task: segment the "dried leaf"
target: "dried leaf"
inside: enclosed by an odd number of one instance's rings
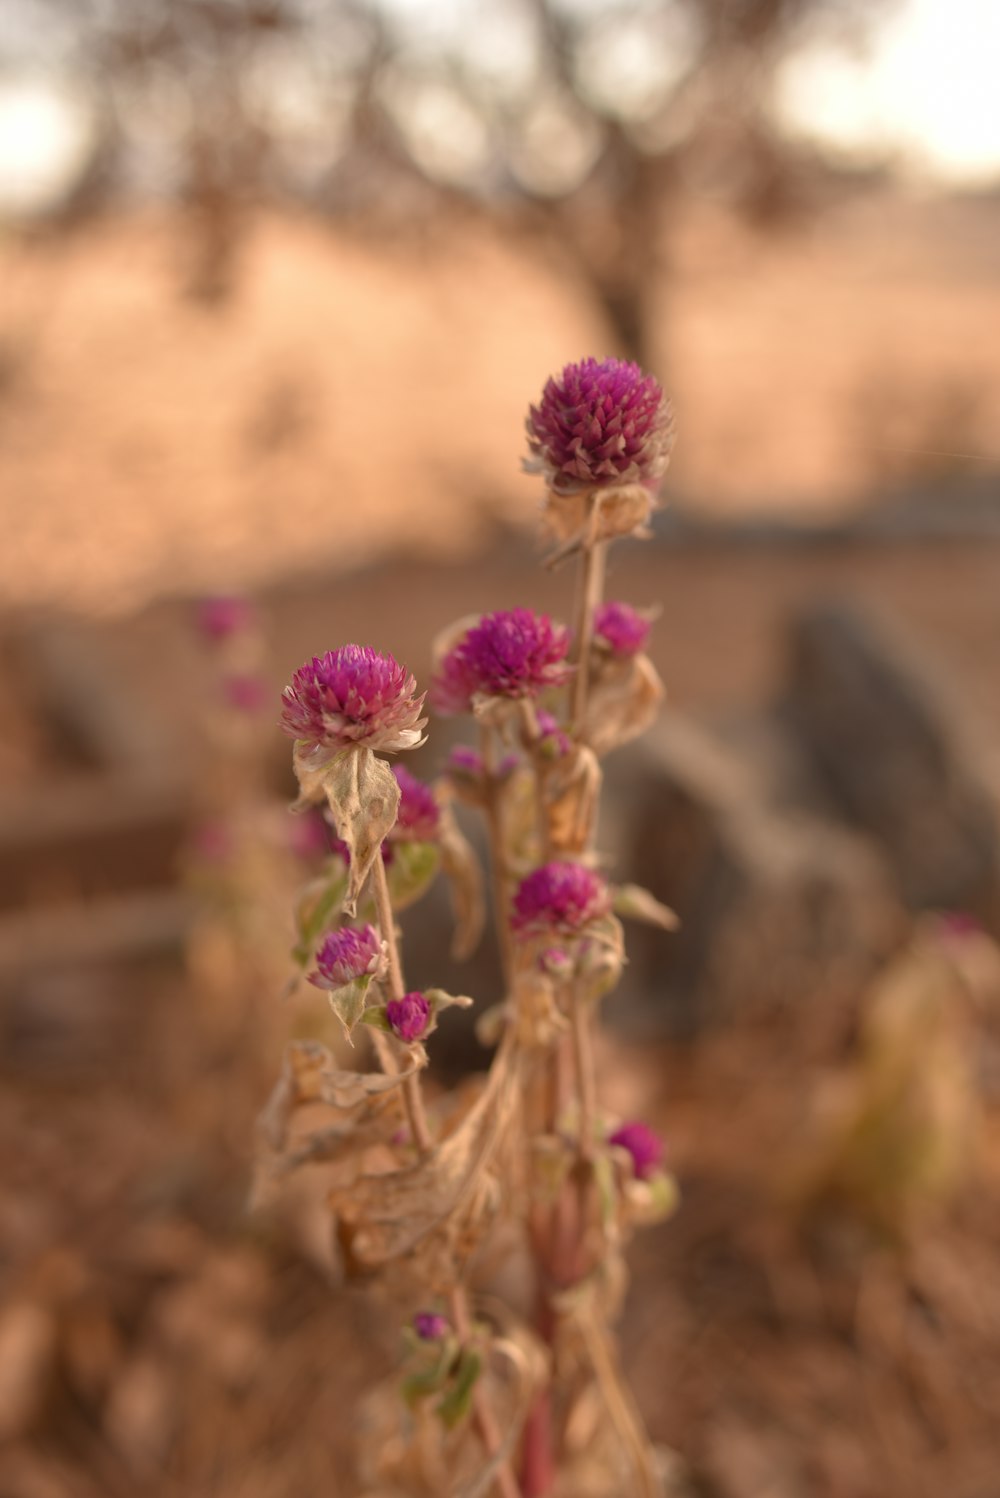
[[[635,884],[625,884],[615,887],[613,894],[613,908],[617,914],[628,919],[634,919],[670,931],[678,929],[680,923],[676,913],[656,899],[650,892]]]
[[[453,995],[440,988],[432,988],[424,991],[425,997],[431,1006],[435,1010],[453,1006],[468,1008],[473,1006],[474,1001],[471,997],[464,995]]]
[[[325,769],[323,784],[336,830],[350,852],[347,889],[343,908],[349,916],[355,915],[358,896],[386,836],[396,821],[400,797],[399,786],[387,763],[376,757],[370,749],[362,747],[349,750],[341,754]]]
[[[347,1110],[357,1107],[369,1099],[391,1092],[400,1086],[405,1080],[419,1071],[424,1063],[423,1059],[417,1064],[397,1073],[360,1073],[348,1070],[332,1069],[324,1070],[320,1078],[319,1093],[321,1100],[337,1108]]]
[[[329,991],[328,996],[331,1007],[343,1026],[347,1039],[351,1042],[351,1034],[354,1027],[364,1016],[367,1005],[367,998],[372,979],[372,974],[364,974],[345,985]]]
[[[656,718],[664,696],[662,683],[649,658],[641,654],[625,661],[600,659],[593,676],[588,699],[584,737],[598,756],[602,756],[644,732]]]
[[[578,745],[555,765],[546,778],[546,811],[551,849],[556,853],[579,853],[589,844],[597,811],[602,774],[595,752],[585,745]]]
[[[460,829],[449,804],[441,807],[438,836],[443,868],[448,880],[455,922],[451,951],[452,958],[459,961],[469,958],[479,944],[485,921],[485,902],[482,873],[476,856]]]
[[[459,1266],[486,1230],[498,1203],[496,1191],[486,1169],[513,1109],[517,1076],[509,1050],[499,1052],[484,1090],[464,1118],[435,1149],[419,1160],[398,1170],[363,1176],[347,1189],[334,1191],[329,1199],[340,1215],[339,1236],[349,1267],[358,1272],[372,1272],[389,1263],[420,1254],[425,1293],[449,1286]]]
[[[332,1059],[327,1049],[315,1041],[298,1041],[290,1043],[286,1049],[281,1073],[264,1108],[258,1117],[257,1126],[259,1135],[268,1148],[277,1152],[284,1148],[289,1121],[295,1109],[304,1103],[318,1100],[320,1093],[320,1078],[324,1068],[330,1065]]]

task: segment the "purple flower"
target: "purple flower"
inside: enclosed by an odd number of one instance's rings
[[[440,809],[431,787],[413,775],[403,765],[393,765],[393,771],[401,792],[397,821],[389,836],[420,841],[432,841],[438,832],[440,820]]]
[[[254,620],[254,609],[249,600],[235,596],[219,596],[203,599],[198,608],[198,627],[203,636],[214,642],[221,641],[250,627]]]
[[[565,627],[554,625],[549,617],[521,608],[484,615],[445,656],[431,687],[431,700],[437,711],[446,716],[470,710],[475,695],[513,699],[532,697],[547,688],[567,682],[573,669],[565,663],[571,639]]]
[[[538,710],[537,720],[540,731],[539,748],[545,753],[555,758],[569,753],[572,746],[569,737],[552,714],[545,710]]]
[[[316,955],[317,971],[309,974],[309,980],[314,986],[332,991],[345,986],[356,979],[377,973],[383,962],[383,946],[377,931],[370,924],[359,928],[344,927],[327,935]]]
[[[547,380],[539,405],[530,407],[526,424],[531,457],[524,462],[529,471],[543,473],[551,489],[559,494],[638,483],[653,488],[666,469],[673,437],[672,410],[657,381],[633,363],[611,358],[601,361],[591,358],[566,366],[558,377]]]
[[[279,725],[286,734],[318,751],[336,752],[357,746],[390,753],[412,748],[421,742],[423,695],[417,697],[414,677],[390,655],[383,655],[370,648],[349,644],[308,661],[295,674],[283,694],[283,710]]]
[[[610,908],[610,899],[605,881],[597,873],[581,864],[565,861],[555,861],[540,867],[524,879],[517,889],[512,904],[511,923],[515,932],[522,937],[550,933],[577,934],[590,923],[606,914]]]
[[[606,646],[615,655],[622,657],[632,657],[644,649],[651,629],[650,623],[634,608],[625,602],[610,601],[598,606],[594,616],[594,630],[596,641]]]
[[[416,1314],[413,1318],[413,1328],[419,1338],[425,1341],[441,1341],[447,1336],[450,1330],[450,1323],[443,1314],[424,1311]]]
[[[483,772],[483,762],[480,753],[470,746],[460,745],[455,746],[450,750],[447,764],[448,771],[462,775],[480,776]]]
[[[430,1015],[430,1006],[425,996],[419,990],[405,994],[400,1000],[390,1000],[386,1006],[386,1016],[390,1027],[397,1037],[407,1043],[412,1043],[420,1039],[426,1031]]]
[[[269,694],[267,686],[258,675],[244,674],[230,674],[224,677],[221,684],[223,694],[228,706],[238,712],[254,714],[260,711],[266,703]]]
[[[635,1178],[645,1180],[659,1168],[664,1158],[664,1145],[659,1136],[642,1121],[635,1120],[624,1123],[607,1138],[609,1144],[626,1150],[631,1157]]]

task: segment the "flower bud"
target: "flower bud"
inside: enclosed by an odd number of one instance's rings
[[[630,1155],[634,1174],[637,1180],[646,1180],[658,1170],[663,1161],[665,1151],[662,1139],[643,1121],[634,1120],[624,1123],[608,1136],[608,1144],[624,1150]]]
[[[412,1325],[417,1336],[424,1341],[442,1341],[448,1334],[450,1330],[450,1323],[444,1315],[435,1312],[423,1311],[416,1314],[413,1318]]]
[[[314,986],[335,991],[364,976],[378,975],[384,964],[384,947],[377,931],[370,924],[359,928],[343,927],[328,934],[316,954],[317,971],[309,975],[309,980]]]
[[[393,1033],[401,1040],[408,1044],[418,1041],[426,1032],[430,1017],[430,1006],[424,994],[417,990],[406,994],[400,1000],[390,1000],[386,1006],[386,1017]]]

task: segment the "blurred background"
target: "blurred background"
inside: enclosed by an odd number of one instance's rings
[[[677,1452],[677,1491],[713,1498],[873,1498],[996,1494],[1000,1384],[1000,1064],[994,936],[1000,932],[1000,493],[1000,8],[982,0],[7,0],[0,26],[0,1117],[0,1498],[263,1497],[364,1491],[352,1453],[356,1391],[394,1366],[397,1317],[342,1281],[314,1191],[265,1219],[247,1214],[255,1125],[289,1031],[324,1025],[321,1000],[286,999],[293,892],[323,866],[323,831],[289,818],[288,746],[272,726],[279,689],[303,658],[351,638],[396,652],[426,684],[433,636],[461,614],[522,603],[566,613],[573,579],[541,570],[537,482],[520,475],[524,414],[548,375],[586,354],[629,356],[656,373],[675,400],[679,440],[652,540],[617,547],[608,593],[660,611],[652,653],[669,692],[659,728],[609,763],[603,844],[620,876],[640,880],[681,912],[679,935],[634,938],[625,989],[608,1005],[605,1104],[663,1128],[683,1199],[676,1217],[640,1240],[624,1330],[626,1359],[653,1434]],[[434,889],[408,936],[409,977],[499,998],[490,945],[464,975],[447,964],[447,902]],[[484,1064],[470,1029],[450,1016],[434,1041],[442,1081]],[[414,768],[438,773],[455,726],[437,723]]]

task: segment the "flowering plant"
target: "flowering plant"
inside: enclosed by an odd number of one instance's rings
[[[284,695],[281,728],[293,739],[302,810],[321,804],[336,834],[323,872],[299,898],[295,959],[326,993],[350,1040],[369,1035],[375,1067],[356,1048],[350,1068],[316,1042],[295,1041],[261,1120],[261,1180],[273,1184],[307,1163],[329,1165],[328,1201],[346,1274],[380,1277],[401,1305],[407,1363],[402,1388],[375,1403],[382,1437],[366,1443],[364,1479],[372,1498],[427,1494],[535,1498],[550,1494],[663,1494],[658,1463],[619,1370],[611,1327],[624,1279],[623,1249],[634,1227],[668,1211],[674,1198],[658,1136],[640,1120],[613,1120],[601,1106],[593,1061],[599,1002],[614,988],[625,957],[621,915],[671,927],[673,915],[641,888],[608,882],[594,846],[602,757],[649,724],[663,692],[644,650],[652,617],[622,602],[601,603],[604,551],[618,534],[643,534],[673,439],[669,404],[654,379],[622,361],[588,359],[550,380],[528,419],[530,467],[546,476],[549,521],[562,543],[555,560],[576,552],[582,561],[579,613],[571,630],[523,607],[461,621],[440,640],[429,700],[439,714],[472,716],[479,746],[458,746],[433,787],[381,757],[417,747],[426,723],[413,676],[390,656],[352,644],[314,658],[295,673]],[[459,952],[469,952],[482,927],[481,877],[452,808],[456,800],[479,811],[489,834],[490,883],[505,986],[505,1001],[478,1021],[481,1037],[497,1049],[477,1093],[429,1100],[422,1083],[429,1041],[444,1010],[473,1000],[438,989],[407,989],[397,917],[442,871],[451,880]],[[532,1293],[500,1314],[480,1311],[472,1286],[478,1251],[490,1239],[518,1242],[531,1267]],[[597,1400],[605,1419],[582,1416]]]

